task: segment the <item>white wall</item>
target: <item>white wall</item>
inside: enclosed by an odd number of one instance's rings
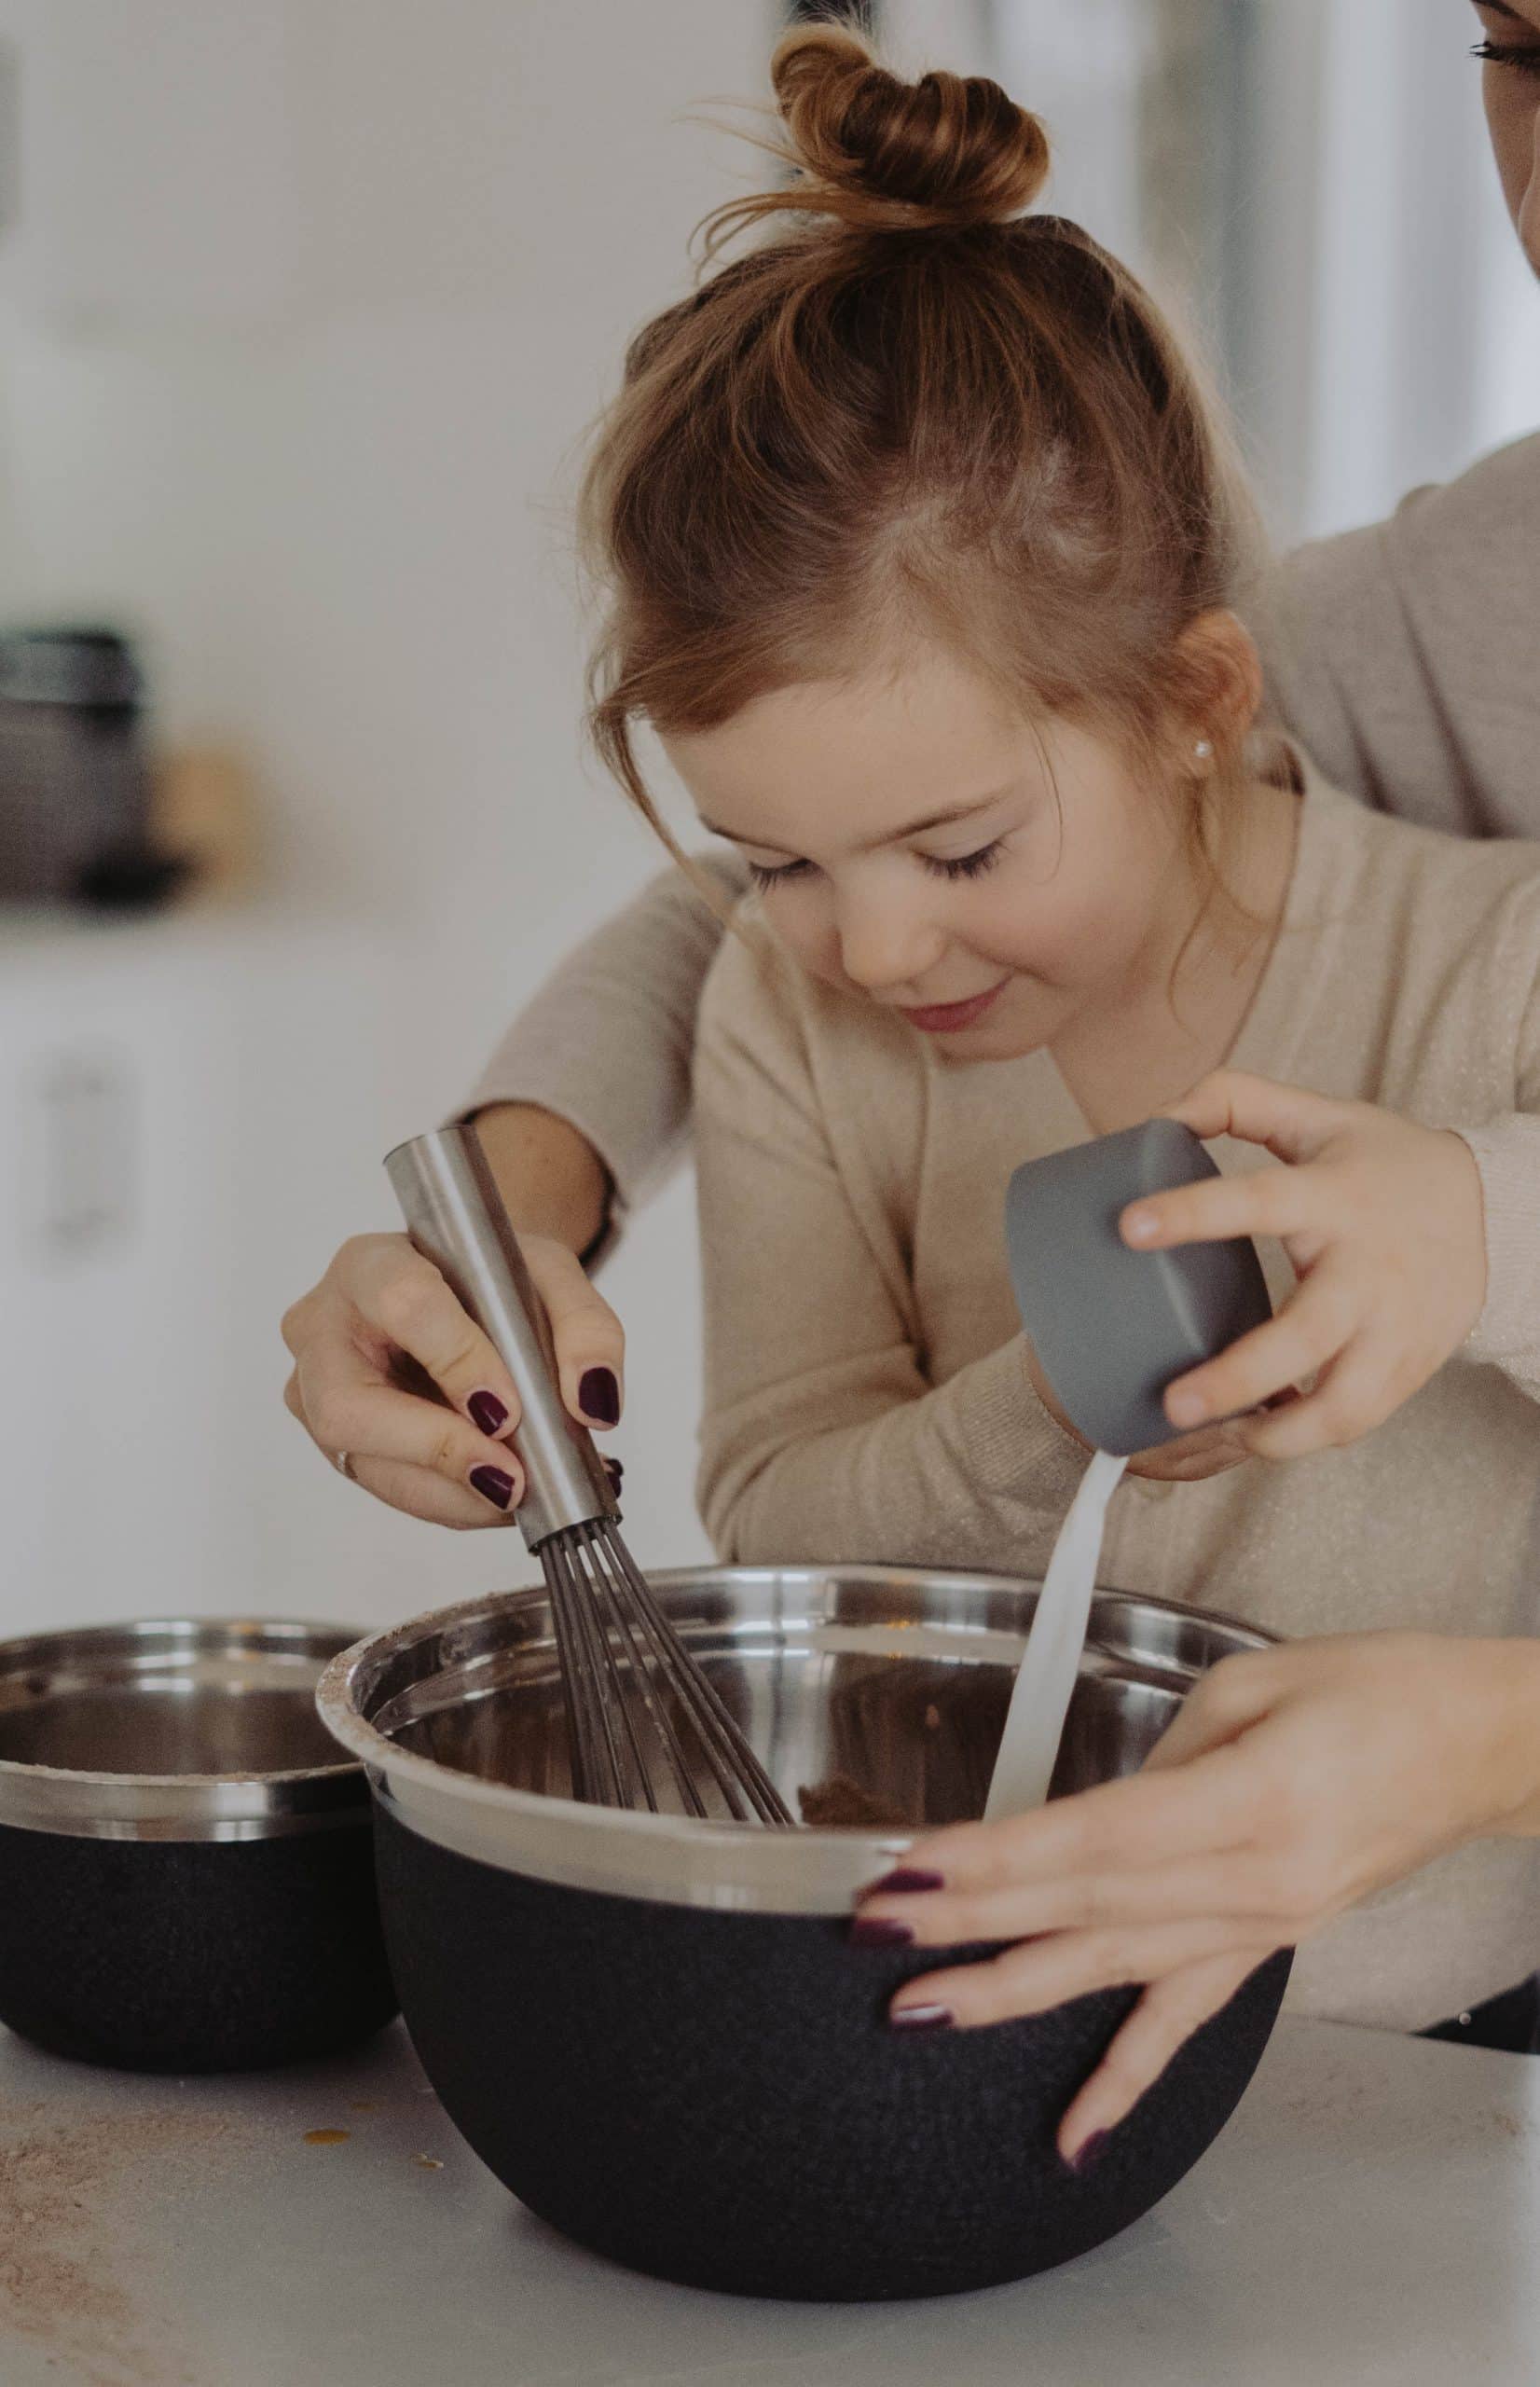
[[[384,1514],[330,1476],[282,1412],[277,1313],[348,1229],[392,1222],[377,1160],[388,1141],[428,1124],[469,1080],[499,1026],[562,948],[655,864],[648,842],[579,762],[580,654],[560,508],[575,440],[610,384],[629,327],[685,286],[688,230],[745,173],[744,153],[679,117],[695,100],[759,88],[769,41],[761,0],[649,0],[648,7],[518,0],[0,0],[0,25],[20,51],[23,117],[21,220],[0,253],[0,612],[126,618],[144,636],[165,737],[233,733],[262,774],[279,916],[267,942],[194,969],[146,931],[119,941],[121,985],[160,973],[196,1000],[199,968],[225,969],[241,1097],[207,1132],[231,1140],[219,1178],[241,1265],[219,1283],[220,1325],[186,1326],[142,1358],[132,1533],[54,1509],[48,1585],[11,1583],[0,1624],[181,1604],[389,1615],[527,1571],[516,1538],[442,1536]],[[639,1224],[610,1287],[633,1335],[627,1496],[637,1548],[654,1563],[703,1552],[689,1496],[698,1377],[691,1212],[682,1186]],[[40,1408],[117,1365],[89,1318],[113,1309],[71,1287],[69,1348],[49,1350]],[[58,1041],[43,968],[0,932],[5,1033]],[[222,1511],[196,1532],[171,1529],[207,1448],[214,1411]],[[347,1000],[285,918],[302,913],[338,924],[329,948],[352,955]],[[159,1197],[183,1206],[189,1267],[204,1266],[196,1167]]]
[[[987,0],[984,45],[1012,93],[1045,115],[1056,151],[1050,202],[1080,218],[1196,323],[1224,374],[1275,534],[1284,544],[1380,517],[1411,486],[1453,476],[1480,452],[1531,430],[1540,417],[1540,300],[1504,210],[1481,112],[1479,71],[1466,54],[1480,27],[1461,0]],[[901,19],[936,26],[947,0],[896,0]],[[979,9],[961,7],[973,39]]]

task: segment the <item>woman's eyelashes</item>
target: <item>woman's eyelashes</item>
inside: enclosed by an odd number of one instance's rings
[[[914,857],[928,874],[951,882],[980,877],[997,865],[1003,857],[1005,840],[997,839],[966,856],[949,858],[922,854]],[[815,866],[806,861],[794,861],[773,868],[749,861],[749,867],[752,880],[763,890],[768,890],[790,880],[808,875]]]
[[[1540,78],[1540,45],[1517,45],[1486,40],[1472,48],[1471,56],[1480,62],[1516,69],[1524,75]]]

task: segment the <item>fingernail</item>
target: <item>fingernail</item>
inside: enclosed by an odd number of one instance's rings
[[[859,1917],[852,1922],[849,1932],[850,1944],[859,1947],[891,1947],[913,1944],[915,1936],[912,1925],[896,1918]]]
[[[622,1485],[624,1475],[624,1465],[619,1459],[605,1456],[603,1459],[603,1464],[613,1488],[618,1491]]]
[[[902,1895],[942,1890],[945,1886],[943,1877],[938,1872],[921,1869],[900,1869],[892,1871],[858,1894],[862,1900],[879,1895]]]
[[[1069,2161],[1069,2168],[1076,2176],[1082,2176],[1097,2160],[1109,2136],[1107,2130],[1101,2130],[1091,2134]]]
[[[939,2030],[953,2027],[956,2019],[952,2010],[940,2003],[890,2009],[888,2016],[889,2026],[897,2030],[916,2032]]]
[[[469,1482],[475,1490],[500,1510],[507,1511],[512,1504],[515,1489],[514,1479],[502,1469],[489,1465],[480,1465],[469,1471]]]
[[[582,1376],[579,1385],[579,1401],[584,1414],[598,1424],[609,1427],[617,1423],[620,1415],[620,1397],[618,1382],[614,1373],[606,1366],[588,1369]]]
[[[1190,1392],[1174,1391],[1167,1396],[1166,1410],[1169,1421],[1177,1426],[1193,1427],[1202,1422],[1204,1414],[1204,1404],[1202,1397]]]
[[[1124,1238],[1131,1243],[1148,1241],[1158,1231],[1158,1220],[1156,1214],[1147,1209],[1134,1208],[1125,1213],[1122,1223]]]
[[[468,1414],[480,1431],[494,1439],[507,1425],[508,1413],[505,1404],[489,1390],[482,1389],[473,1393],[466,1402]]]

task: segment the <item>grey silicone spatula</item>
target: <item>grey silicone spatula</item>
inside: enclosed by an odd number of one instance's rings
[[[1197,1138],[1176,1121],[1158,1119],[1025,1164],[1013,1174],[1007,1195],[1005,1231],[1011,1281],[1024,1327],[1060,1407],[1092,1447],[1127,1456],[1179,1436],[1162,1405],[1169,1384],[1270,1318],[1272,1306],[1258,1256],[1249,1238],[1197,1244],[1157,1252],[1130,1249],[1118,1232],[1121,1211],[1138,1198],[1217,1176],[1217,1166]]]

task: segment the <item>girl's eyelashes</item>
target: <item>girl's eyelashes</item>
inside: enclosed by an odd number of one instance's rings
[[[949,859],[921,854],[914,857],[929,874],[950,881],[977,878],[995,867],[1004,855],[1004,839],[998,839],[969,855]],[[763,892],[807,874],[815,867],[807,861],[794,861],[773,868],[749,861],[748,865],[752,881]]]
[[[786,881],[807,874],[813,866],[805,861],[794,861],[777,867],[770,867],[749,861],[748,865],[751,879],[761,890],[767,890]]]
[[[1540,45],[1531,46],[1508,44],[1487,40],[1473,47],[1471,53],[1473,58],[1483,62],[1514,68],[1525,75],[1540,79]]]
[[[969,855],[950,859],[924,855],[917,857],[928,871],[947,880],[969,879],[980,876],[995,867],[1003,857],[1004,839],[997,839]]]

